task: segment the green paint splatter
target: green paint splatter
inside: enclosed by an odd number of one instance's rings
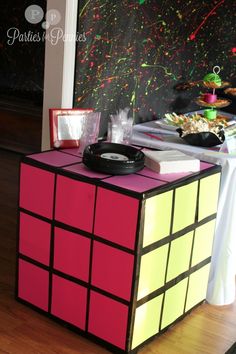
[[[89,5],[90,1],[90,0],[87,1],[87,2],[81,10],[79,14],[79,17],[82,17],[83,13],[84,13],[87,6]]]
[[[169,69],[168,68],[161,65],[151,65],[144,63],[140,65],[142,66],[141,67],[159,68],[163,69],[165,73],[166,76],[171,76],[176,82],[177,80],[176,76],[171,72],[167,70]]]
[[[125,61],[127,59],[125,58],[121,58],[116,62],[119,63],[122,61]]]
[[[131,98],[131,103],[134,103],[135,101],[136,96],[135,91],[134,91]]]

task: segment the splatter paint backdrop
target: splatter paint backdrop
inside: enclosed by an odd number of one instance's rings
[[[119,108],[130,107],[137,121],[161,117],[165,113],[171,111],[188,111],[199,108],[192,102],[202,88],[197,87],[185,92],[175,91],[175,85],[181,82],[201,80],[205,74],[212,70],[214,65],[221,65],[221,78],[235,83],[236,48],[236,1],[228,0],[184,0],[141,0],[137,1],[95,0],[84,0],[80,2],[79,17],[79,33],[85,32],[86,42],[78,42],[77,51],[74,104],[77,107],[93,107],[107,117]]]

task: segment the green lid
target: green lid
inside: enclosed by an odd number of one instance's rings
[[[209,120],[214,120],[216,118],[217,114],[217,110],[211,109],[207,109],[205,110],[204,111],[204,117]]]
[[[203,81],[206,82],[214,82],[217,86],[221,86],[222,82],[220,76],[218,74],[212,73],[208,73],[208,74],[204,76]]]

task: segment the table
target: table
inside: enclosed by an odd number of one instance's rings
[[[122,176],[114,176],[94,172],[83,166],[75,148],[61,151],[50,151],[23,157],[20,168],[19,211],[19,236],[17,260],[17,299],[92,340],[98,341],[114,353],[136,353],[141,346],[182,318],[205,299],[210,268],[212,244],[214,235],[221,167],[201,161],[201,168],[199,172],[160,175],[146,168],[134,174]],[[206,193],[209,189],[212,195],[210,201]]]
[[[216,232],[213,247],[211,268],[206,300],[211,304],[216,305],[226,305],[235,301],[236,247],[236,156],[220,152],[219,149],[209,149],[191,146],[186,144],[176,135],[164,135],[169,132],[162,130],[157,130],[157,124],[153,121],[148,123],[137,124],[134,128],[132,143],[135,144],[163,150],[168,149],[176,149],[194,156],[202,160],[218,164],[222,166],[222,174],[217,217],[216,224]],[[144,135],[145,132],[150,135]]]

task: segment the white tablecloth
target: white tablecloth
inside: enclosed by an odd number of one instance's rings
[[[236,155],[231,155],[203,148],[191,146],[186,144],[175,134],[169,136],[160,134],[160,137],[164,137],[164,141],[157,140],[158,135],[154,138],[143,133],[158,134],[157,124],[154,121],[135,125],[133,130],[132,143],[138,145],[164,150],[169,149],[176,149],[192,155],[202,160],[222,165],[222,173],[218,209],[216,223],[216,228],[212,254],[212,260],[206,300],[211,304],[218,305],[225,305],[234,302],[235,298],[235,284],[236,262]],[[166,131],[160,130],[160,133],[169,133]]]

